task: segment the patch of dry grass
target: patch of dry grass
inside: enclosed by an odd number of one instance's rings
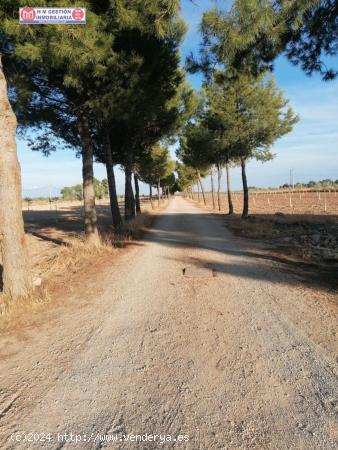
[[[268,238],[272,238],[276,231],[272,220],[258,220],[250,218],[243,220],[237,215],[232,216],[226,216],[225,220],[227,225],[235,234],[256,239]]]
[[[72,276],[86,266],[86,264],[94,258],[98,258],[114,252],[114,238],[112,234],[105,233],[97,244],[88,243],[83,237],[77,237],[69,238],[65,244],[59,247],[57,252],[48,257],[43,259],[34,269],[34,275],[41,279],[41,285],[32,290],[29,294],[21,298],[13,299],[10,295],[0,294],[0,328],[18,314],[30,313],[43,305],[51,302],[52,292],[57,286],[71,281]]]
[[[52,300],[47,287],[42,286],[33,290],[25,296],[14,299],[9,295],[4,294],[0,294],[0,330],[5,330],[14,318],[15,319],[19,315],[27,314],[32,315],[38,309],[43,305],[47,304]]]

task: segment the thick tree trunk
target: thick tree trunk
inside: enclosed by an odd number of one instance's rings
[[[138,178],[137,174],[134,173],[134,177],[135,193],[135,199],[136,209],[136,213],[139,214],[141,213],[141,207],[139,191],[139,185]]]
[[[241,161],[242,180],[243,186],[244,199],[242,217],[244,219],[248,217],[249,205],[249,194],[247,182],[246,169],[246,161],[242,156]]]
[[[215,209],[215,204],[214,187],[214,178],[213,169],[211,166],[210,173],[211,190],[212,198],[212,208]]]
[[[232,199],[231,185],[230,178],[230,171],[229,162],[226,162],[226,169],[227,187],[227,194],[229,211],[229,215],[231,215],[234,213],[234,209]]]
[[[201,189],[203,201],[203,202],[206,207],[206,201],[204,188],[200,174],[199,170],[197,173],[198,179],[199,184]]]
[[[152,185],[150,182],[149,187],[149,194],[150,198],[151,208],[154,209],[153,201],[152,190]]]
[[[114,227],[116,230],[120,229],[122,224],[122,220],[118,202],[116,188],[116,184],[113,164],[111,146],[109,132],[106,132],[105,137],[105,156],[106,168],[108,184],[109,191],[110,205],[113,223]]]
[[[79,112],[77,124],[82,146],[82,162],[83,184],[84,214],[84,229],[86,237],[88,240],[94,243],[98,243],[99,239],[97,223],[97,218],[95,200],[94,182],[93,163],[93,146],[90,134],[88,120],[84,113]]]
[[[132,163],[130,158],[128,157],[126,162],[125,169],[125,221],[129,221],[136,217],[135,216],[135,200],[132,185]]]
[[[217,169],[218,179],[217,192],[217,196],[218,208],[220,212],[221,210],[221,201],[220,196],[221,188],[222,170],[222,169],[218,164]]]
[[[160,180],[159,178],[157,186],[158,198],[158,207],[160,207],[161,194],[160,189],[161,191]]]
[[[0,253],[3,270],[2,280],[4,293],[11,295],[13,298],[26,295],[32,286],[32,279],[24,231],[24,227],[22,211],[21,173],[17,156],[15,136],[17,123],[15,115],[8,100],[6,79],[3,72],[0,56],[0,169]]]

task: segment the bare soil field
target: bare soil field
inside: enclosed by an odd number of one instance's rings
[[[228,209],[226,193],[221,193],[222,205],[221,211],[213,210],[211,193],[206,193],[207,204],[206,208],[224,216],[224,223],[236,235],[259,240],[271,245],[271,252],[275,254],[276,258],[281,258],[288,262],[292,261],[301,264],[315,274],[316,278],[337,286],[338,254],[338,198],[335,192],[307,192],[301,191],[292,193],[282,192],[250,192],[250,217],[246,220],[242,220],[240,215],[243,204],[243,193],[235,193],[233,199],[235,210],[235,214],[231,216],[227,215]],[[199,205],[204,207],[202,197],[194,195],[194,199]],[[216,207],[217,209],[217,199],[215,194]]]
[[[338,215],[338,195],[336,191],[314,191],[297,190],[293,191],[251,191],[249,194],[249,214],[274,214],[280,212],[285,214],[298,215]],[[236,213],[240,213],[243,206],[243,192],[233,192],[233,198],[234,208]],[[221,195],[221,209],[227,211],[228,207],[227,194],[222,192]],[[212,205],[212,198],[211,193],[206,193],[206,200],[208,205]],[[198,201],[198,194],[194,193],[194,199]],[[200,201],[202,201],[202,197],[200,193]],[[216,194],[215,194],[215,200],[217,204]]]

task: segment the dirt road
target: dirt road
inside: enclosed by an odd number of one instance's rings
[[[280,270],[277,264],[247,241],[236,239],[224,228],[220,217],[215,217],[180,198],[175,198],[156,221],[150,233],[132,249],[117,259],[101,281],[102,292],[90,301],[80,299],[45,313],[47,323],[37,331],[33,329],[21,337],[7,337],[0,340],[1,366],[0,449],[172,449],[335,449],[337,444],[335,414],[337,383],[335,372],[335,349],[337,325],[337,306],[324,291],[312,289],[295,277]],[[159,437],[150,441],[149,434],[167,436],[167,442],[163,444]],[[36,432],[34,444],[24,432]],[[137,434],[143,435],[144,443],[131,441],[138,439]],[[71,433],[77,436],[78,443],[71,442]],[[119,441],[108,443],[108,435]]]

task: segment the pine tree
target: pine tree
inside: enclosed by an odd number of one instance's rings
[[[202,23],[203,41],[200,64],[192,64],[192,67],[204,66],[205,71],[213,65],[215,61],[224,63],[233,70],[246,71],[256,75],[265,71],[273,69],[273,63],[278,56],[284,54],[294,64],[299,65],[309,75],[315,72],[319,72],[325,81],[337,77],[337,68],[328,68],[325,63],[325,57],[336,56],[338,45],[338,2],[334,0],[309,0],[305,1],[293,0],[265,0],[261,1],[249,0],[236,0],[228,12],[217,9],[205,12]]]
[[[161,190],[162,186],[166,186],[166,179],[171,176],[174,170],[175,166],[175,162],[171,160],[169,151],[167,147],[163,147],[158,143],[153,146],[148,157],[143,159],[140,165],[139,172],[140,170],[140,176],[143,181],[147,183],[151,186],[157,186],[158,202],[158,206],[160,206],[161,194]]]
[[[210,170],[210,168],[213,163],[213,154],[210,147],[211,142],[210,135],[207,129],[202,126],[200,122],[196,121],[196,115],[194,121],[190,121],[185,127],[180,140],[180,145],[176,153],[178,158],[186,165],[194,169],[196,173],[196,178],[202,193],[204,204],[206,204],[206,199],[202,179]]]
[[[32,285],[32,280],[24,231],[24,227],[22,214],[21,185],[20,167],[17,156],[15,137],[16,129],[16,119],[8,99],[7,92],[7,85],[2,66],[0,54],[0,128],[1,132],[0,145],[0,254],[3,267],[2,283],[4,292],[14,297],[23,296],[27,294]]]
[[[239,158],[242,170],[242,176],[244,196],[244,203],[242,217],[247,218],[249,209],[249,200],[246,170],[246,162],[252,158],[262,161],[266,161],[272,158],[271,148],[275,141],[292,130],[293,126],[298,120],[282,93],[276,86],[272,77],[267,79],[263,74],[258,78],[243,74],[234,79],[228,80],[224,78],[220,80],[213,93],[214,107],[219,120],[226,135],[226,144],[230,152],[231,158]]]
[[[185,192],[187,195],[192,196],[192,188],[193,186],[196,182],[197,175],[196,174],[196,170],[193,168],[178,161],[176,163],[176,171],[178,176],[177,183],[178,188],[181,192]]]
[[[1,132],[0,145],[0,255],[2,266],[2,279],[0,283],[3,287],[3,291],[13,297],[25,296],[32,287],[32,278],[24,231],[24,226],[22,214],[21,183],[21,175],[20,166],[18,161],[15,137],[17,122],[8,98],[8,89],[3,66],[3,56],[11,53],[11,45],[3,30],[5,22],[16,15],[20,3],[16,1],[7,1],[0,7],[0,128]]]

